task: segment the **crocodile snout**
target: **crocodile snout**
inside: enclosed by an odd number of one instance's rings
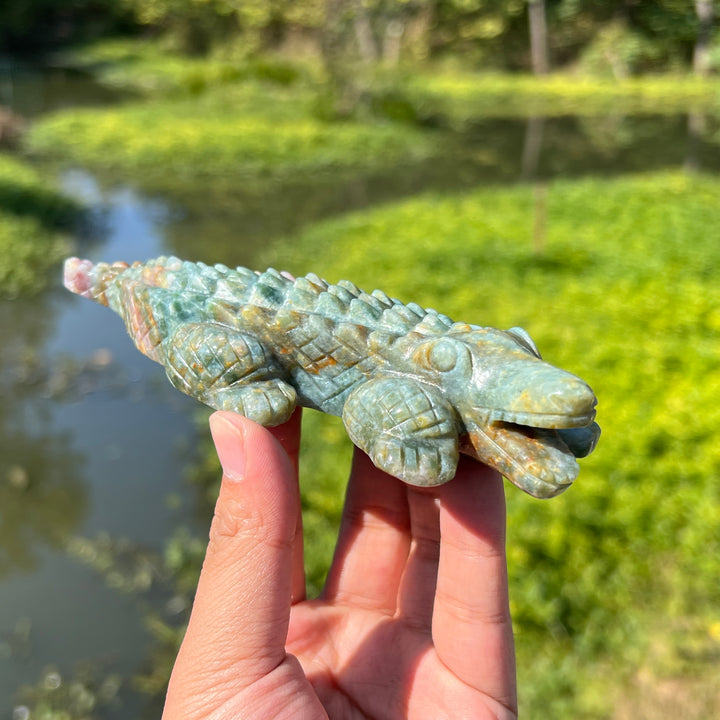
[[[541,428],[568,428],[585,426],[594,421],[596,398],[591,388],[576,376],[540,361],[519,364],[512,368],[506,368],[491,379],[483,389],[483,399],[473,408],[481,414],[483,410],[489,412],[489,422],[506,422]]]
[[[553,378],[541,383],[539,388],[533,394],[538,394],[537,403],[541,413],[563,416],[573,421],[572,426],[589,424],[595,416],[596,397],[591,389],[585,382],[574,376],[566,373],[559,377],[557,369]]]

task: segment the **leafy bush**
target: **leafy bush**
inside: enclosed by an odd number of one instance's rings
[[[644,65],[652,67],[653,62],[657,60],[659,48],[642,35],[629,29],[625,23],[616,20],[609,23],[599,30],[592,42],[585,47],[580,58],[580,65],[583,71],[597,75],[614,77],[618,79],[623,79],[642,70]]]

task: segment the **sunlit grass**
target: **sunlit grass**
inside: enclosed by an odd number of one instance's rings
[[[313,271],[334,281],[346,276],[368,291],[376,287],[407,301],[412,300],[470,322],[505,327],[520,324],[531,333],[546,359],[587,379],[597,392],[603,436],[595,454],[584,461],[576,486],[557,499],[541,503],[508,486],[511,595],[518,642],[521,699],[527,717],[604,718],[635,671],[659,676],[709,673],[708,660],[720,652],[720,585],[720,484],[720,450],[715,440],[720,414],[716,400],[720,387],[720,317],[715,268],[720,267],[718,183],[717,179],[674,172],[604,180],[560,181],[548,185],[546,239],[542,248],[532,245],[536,196],[530,186],[479,190],[456,196],[432,194],[320,224],[265,257],[266,263],[298,273]],[[342,438],[327,434],[313,417],[307,430],[322,437],[305,448],[307,506],[325,508],[321,517],[337,518],[342,501],[343,473],[339,461],[329,462]],[[322,529],[310,518],[314,539],[308,547],[315,571],[329,561],[335,526]],[[651,649],[662,638],[663,654]]]
[[[395,163],[426,157],[431,151],[431,140],[418,131],[391,124],[327,123],[302,113],[302,97],[264,91],[249,100],[247,89],[232,94],[217,93],[204,96],[201,101],[169,100],[147,104],[139,103],[106,110],[79,110],[63,112],[39,122],[28,140],[34,152],[87,164],[92,167],[116,168],[124,173],[177,174],[189,177],[249,177],[284,176],[321,171],[386,167]],[[289,102],[294,102],[295,119],[288,119]]]
[[[720,106],[720,84],[719,80],[677,75],[640,77],[614,80],[578,75],[552,75],[540,78],[532,76],[455,73],[425,73],[411,76],[405,85],[408,98],[416,105],[421,114],[443,116],[456,125],[470,121],[475,117],[503,117],[536,115],[550,117],[568,114],[583,115],[637,113],[656,113],[660,114],[708,111],[717,111]]]

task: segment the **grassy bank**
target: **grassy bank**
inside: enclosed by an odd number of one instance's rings
[[[497,75],[440,72],[412,75],[404,84],[404,93],[420,116],[438,117],[457,128],[483,117],[522,117],[533,116],[554,117],[570,114],[585,116],[608,114],[614,115],[648,113],[661,115],[694,112],[717,112],[720,107],[720,82],[716,79],[706,79],[683,75],[655,76],[611,80],[589,76],[553,75],[542,78],[519,75]]]
[[[74,61],[94,68],[102,82],[140,92],[141,98],[109,109],[68,110],[40,120],[29,135],[28,145],[32,152],[110,172],[117,178],[160,190],[175,183],[297,180],[325,175],[340,178],[441,158],[473,142],[467,156],[480,152],[476,138],[460,138],[426,127],[432,125],[456,129],[471,128],[474,122],[490,118],[558,117],[571,114],[591,124],[595,116],[612,117],[617,134],[628,133],[618,120],[628,114],[657,114],[716,113],[720,107],[720,82],[684,76],[633,78],[622,81],[560,75],[540,79],[526,76],[475,74],[427,69],[416,73],[379,73],[365,76],[357,114],[363,121],[328,121],[331,94],[317,66],[294,65],[284,59],[238,60],[216,57],[202,59],[177,56],[154,43],[121,42],[97,44],[75,54]],[[703,130],[704,142],[717,143],[717,125],[712,120]]]
[[[30,135],[29,146],[35,153],[81,163],[94,168],[108,168],[125,175],[206,178],[285,178],[324,172],[356,172],[424,158],[432,153],[431,139],[418,131],[390,123],[364,124],[352,122],[333,123],[314,118],[309,110],[312,98],[306,90],[249,82],[226,88],[217,88],[198,97],[168,98],[151,102],[136,102],[105,110],[75,110],[58,113],[39,122]]]
[[[533,250],[538,195],[532,187],[480,190],[457,196],[430,195],[319,225],[264,260],[299,274],[312,270],[334,280],[347,276],[366,289],[381,287],[392,295],[436,308],[460,319],[504,327],[521,323],[532,335],[547,359],[586,378],[597,392],[603,436],[596,454],[584,461],[577,485],[555,501],[538,502],[508,487],[511,593],[520,662],[520,688],[525,717],[608,718],[615,703],[630,703],[638,677],[655,689],[668,680],[706,678],[704,709],[691,717],[710,717],[718,707],[710,679],[720,644],[720,535],[719,449],[714,437],[720,418],[716,400],[720,385],[717,360],[720,323],[715,274],[720,258],[717,238],[720,216],[715,178],[664,173],[607,181],[557,182],[546,187],[546,244]],[[311,566],[316,573],[329,560],[334,520],[339,513],[344,479],[336,458],[348,459],[347,440],[335,421],[309,414],[304,462]]]
[[[66,233],[77,213],[75,205],[60,195],[48,181],[29,165],[14,157],[0,154],[0,299],[33,294],[46,287],[50,278],[49,271],[70,251],[70,241]]]

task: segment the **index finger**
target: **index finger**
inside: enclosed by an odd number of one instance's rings
[[[296,484],[298,480],[299,458],[300,449],[302,414],[302,407],[297,407],[288,421],[278,426],[268,428],[269,432],[279,441],[289,458],[294,470]],[[293,545],[292,578],[292,602],[296,603],[306,599],[306,583],[304,565],[304,546],[302,508],[299,504],[297,511],[297,515]]]
[[[436,595],[433,614],[433,641],[439,657],[461,680],[512,709],[517,706],[513,636],[509,605],[507,567],[505,549],[505,503],[502,477],[497,472],[468,458],[463,458],[455,478],[440,489],[441,506],[440,515],[441,541]]]

